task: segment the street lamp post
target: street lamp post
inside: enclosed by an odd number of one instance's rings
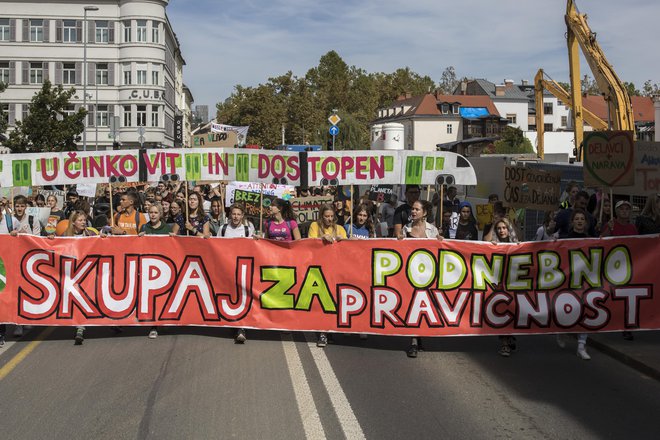
[[[84,6],[83,35],[82,34],[83,48],[83,106],[86,112],[87,110],[87,86],[88,78],[87,55],[87,40],[88,34],[87,13],[89,11],[97,11],[100,9],[95,6]],[[86,114],[84,123],[83,140],[83,147],[84,151],[87,151],[87,126],[88,117]]]

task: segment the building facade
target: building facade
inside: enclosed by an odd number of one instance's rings
[[[73,112],[85,105],[85,88],[88,113],[85,141],[88,150],[111,149],[115,140],[124,148],[183,147],[190,138],[190,120],[192,95],[183,82],[183,59],[178,41],[166,13],[169,0],[12,1],[0,0],[0,80],[10,85],[0,98],[8,115],[10,128],[27,116],[31,99],[40,90],[44,80],[49,79],[53,84],[76,89],[69,111]],[[182,117],[181,130],[176,129],[177,116]],[[77,145],[83,150],[83,140]]]

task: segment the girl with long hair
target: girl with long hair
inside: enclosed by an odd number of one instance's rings
[[[375,230],[372,217],[370,214],[370,210],[368,205],[361,204],[354,210],[353,217],[353,221],[352,228],[350,224],[343,225],[349,238],[358,238],[362,239],[375,238],[376,236]]]
[[[337,224],[337,218],[332,205],[324,204],[319,209],[319,213],[318,220],[310,225],[308,236],[310,238],[320,238],[327,243],[333,243],[347,238],[345,229],[341,226]]]
[[[178,235],[193,236],[205,238],[210,238],[210,218],[205,213],[203,209],[203,198],[199,193],[193,192],[188,196],[188,218],[185,218],[185,213],[179,214],[174,220],[174,224],[172,228],[172,235]]]
[[[293,210],[290,203],[280,198],[273,200],[270,206],[269,218],[264,222],[264,237],[270,239],[281,241],[286,241],[301,240],[301,235],[298,225],[294,218]]]

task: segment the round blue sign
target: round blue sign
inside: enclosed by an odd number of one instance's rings
[[[339,133],[339,129],[336,125],[332,125],[329,129],[329,131],[330,135],[335,136]]]

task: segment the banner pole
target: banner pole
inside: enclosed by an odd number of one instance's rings
[[[444,192],[444,185],[440,185],[440,189],[439,210],[439,217],[438,221],[441,229],[444,229],[443,222]],[[442,235],[444,236],[446,231],[442,230]]]
[[[108,184],[109,193],[110,213],[111,227],[115,228],[114,219],[115,215],[114,217],[113,199],[113,195],[112,184],[110,181]]]
[[[431,185],[427,185],[427,191],[426,200],[427,202],[430,201]]]
[[[355,210],[355,209],[353,206],[351,210],[350,221],[349,234],[349,238],[352,238],[353,234],[353,217]],[[353,193],[354,187],[352,183],[350,186],[351,197],[353,197]]]
[[[185,203],[186,223],[189,222],[189,203],[188,198],[189,200],[188,187],[188,182],[184,180],[185,190]],[[186,235],[189,235],[189,231],[186,227]]]
[[[263,217],[263,183],[260,182],[260,193],[259,212],[260,216],[259,219],[259,233],[261,236],[262,231]]]
[[[220,181],[219,190],[220,194],[221,208],[221,217],[223,224],[225,221],[225,203],[224,198],[225,200],[224,194],[224,190],[225,190],[223,181]]]
[[[613,220],[614,218],[614,203],[612,187],[609,187],[610,199],[610,220]]]
[[[10,204],[12,209],[11,210],[10,214],[13,215],[15,211],[14,200],[15,195],[15,190],[13,186],[12,186],[10,190],[10,200],[9,204]]]
[[[602,227],[602,223],[604,208],[604,193],[605,192],[601,191],[601,197],[599,215],[599,219],[598,223],[601,224],[601,229]],[[610,205],[612,202],[611,197],[610,199]]]

